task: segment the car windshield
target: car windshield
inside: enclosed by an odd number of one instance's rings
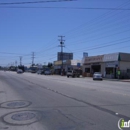
[[[100,72],[96,72],[93,74],[102,74]]]
[[[0,0],[0,130],[130,130],[130,0]]]

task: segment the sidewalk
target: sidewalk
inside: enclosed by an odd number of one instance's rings
[[[103,80],[114,81],[126,82],[130,82],[130,79],[111,79],[103,78]]]

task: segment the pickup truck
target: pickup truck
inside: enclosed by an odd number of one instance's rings
[[[67,74],[68,79],[70,76],[74,78],[75,77],[80,77],[80,73],[78,71],[70,70],[72,71],[68,71]]]

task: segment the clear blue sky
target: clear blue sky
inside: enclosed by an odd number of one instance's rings
[[[43,64],[44,62],[48,63],[57,60],[57,54],[60,50],[58,38],[59,34],[65,36],[64,41],[65,46],[64,51],[67,52],[74,52],[74,59],[82,59],[83,52],[88,52],[89,56],[96,55],[111,53],[116,52],[125,52],[130,53],[130,10],[115,10],[93,9],[72,9],[71,7],[91,8],[115,8],[130,9],[130,0],[78,0],[76,1],[61,2],[36,4],[12,5],[0,5],[0,65],[3,66],[14,63],[16,60],[19,65],[19,56],[22,56],[22,63],[25,65],[29,65],[31,62],[31,53],[35,51],[35,63],[39,63]],[[11,2],[20,2],[26,0],[0,0],[0,3]],[[70,7],[70,8],[66,9],[62,8],[33,8],[35,7]],[[27,0],[30,1],[39,1],[37,0]]]

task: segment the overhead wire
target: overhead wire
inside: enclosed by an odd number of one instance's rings
[[[26,4],[33,4],[46,3],[59,2],[64,2],[77,1],[75,0],[43,0],[45,1],[41,0],[43,1],[33,1],[19,2],[12,2],[0,3],[0,5],[18,5],[23,4],[21,5]]]
[[[76,10],[112,10],[117,11],[115,10],[120,11],[118,10],[129,11],[130,9],[130,8],[102,8],[96,7],[98,8],[90,7],[92,8],[86,7],[66,7],[62,6],[63,7],[57,7],[53,6],[55,7],[51,6],[47,6],[43,7],[43,6],[36,7],[32,6],[34,7],[30,6],[32,7],[26,6],[0,6],[0,8],[14,8],[19,9],[23,8],[26,9],[65,9],[69,10],[67,9]]]
[[[109,11],[105,13],[104,13],[101,15],[97,17],[82,24],[75,28],[70,30],[71,31],[64,32],[65,35],[66,33],[66,35],[72,32],[75,32],[77,29],[84,28],[85,25],[90,26],[91,25],[93,26],[93,23],[96,23],[96,25],[98,21],[96,20],[102,21],[101,17],[102,18],[103,18],[111,14],[112,12],[113,14],[113,11]],[[125,2],[122,4],[116,7],[116,8],[123,7],[129,4],[130,2],[129,0],[126,2]],[[90,25],[89,25],[89,24],[90,24]]]
[[[121,19],[120,18],[116,19],[113,19],[114,22],[111,22],[107,21],[107,23],[102,25],[102,23],[99,24],[98,25],[95,29],[95,27],[94,25],[92,29],[91,27],[83,30],[86,32],[84,32],[82,31],[81,33],[76,35],[74,33],[74,36],[71,36],[67,37],[68,40],[73,39],[76,37],[79,37],[77,38],[82,37],[87,34],[87,35],[90,34],[88,35],[95,33],[100,32],[98,31],[103,31],[105,29],[109,29],[110,31],[111,27],[113,29],[117,26],[118,26],[122,27],[118,24],[122,24],[122,26],[126,26],[127,25],[123,23],[127,22],[129,24],[130,17],[129,19],[128,17],[128,13],[126,16]],[[123,19],[126,18],[128,19]],[[101,24],[101,26],[99,25]],[[127,27],[128,29],[128,26]]]
[[[126,40],[126,41],[119,42],[111,44],[101,46],[89,49],[79,50],[81,51],[77,51],[75,52],[80,52],[93,50],[103,48],[111,46],[120,44],[128,42],[130,42],[130,40]]]
[[[128,39],[129,41],[130,37],[124,37],[126,38],[117,39],[119,40],[114,40],[107,42],[103,42],[96,45],[86,46],[85,48],[85,46],[82,48],[75,49],[72,51],[84,50],[84,48],[91,49],[97,47],[99,47],[103,45],[107,45],[113,43],[120,41],[123,41]]]

